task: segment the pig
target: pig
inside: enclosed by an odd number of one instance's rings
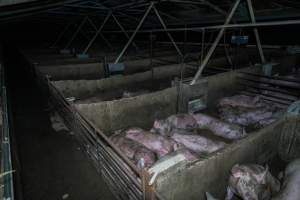
[[[265,108],[258,108],[254,109],[244,108],[224,108],[220,109],[220,115],[221,119],[225,121],[233,124],[237,124],[243,126],[265,126],[275,121],[278,117],[276,117],[276,113],[273,112]]]
[[[171,125],[167,120],[163,119],[161,120],[155,120],[153,126],[153,128],[149,131],[153,133],[158,133],[163,136],[169,136],[170,133],[172,129]]]
[[[171,137],[174,140],[178,143],[183,145],[188,149],[198,154],[207,154],[212,153],[222,148],[224,148],[225,144],[224,142],[214,141],[202,136],[191,133],[189,134],[183,133],[183,132],[179,130],[179,131],[174,130]]]
[[[300,198],[300,159],[297,159],[290,163],[289,163],[284,172],[284,179],[283,183],[282,188],[278,194],[278,195],[271,199],[274,200],[299,200]]]
[[[204,114],[194,114],[193,116],[197,123],[198,127],[198,128],[205,129],[205,128],[211,131],[212,131],[212,133],[218,136],[220,136],[224,138],[233,140],[240,139],[246,136],[246,134],[245,130],[241,127],[240,126],[226,123],[220,120],[209,116]]]
[[[223,98],[219,101],[218,106],[222,107],[229,106],[234,107],[238,107],[253,108],[262,107],[265,105],[261,100],[259,96],[252,97],[244,95],[234,95],[236,96],[227,97]]]
[[[178,115],[173,115],[164,120],[156,120],[154,123],[153,127],[152,131],[153,130],[164,136],[169,136],[169,135],[173,128],[174,129],[178,129],[191,130],[197,128],[197,123],[195,119],[191,115],[187,114],[176,114]]]
[[[132,128],[125,131],[125,137],[139,143],[143,145],[149,149],[155,152],[158,156],[160,158],[171,152],[180,148],[180,145],[173,140],[169,139],[157,134],[145,131],[145,130],[138,128]]]
[[[256,164],[240,165],[237,164],[232,168],[231,173],[229,180],[229,184],[226,198],[224,199],[229,200],[233,198],[234,194],[240,197],[244,200],[267,200],[271,199],[271,196],[277,193],[280,189],[280,183],[277,179],[273,177],[271,173],[269,172],[268,167],[264,168],[265,167]]]
[[[131,160],[135,163],[134,164],[138,166],[138,164],[143,158],[143,167],[148,168],[152,166],[155,162],[156,161],[156,157],[155,153],[145,147],[134,141],[126,138],[119,134],[112,137],[111,136],[111,141],[118,146],[123,153]]]

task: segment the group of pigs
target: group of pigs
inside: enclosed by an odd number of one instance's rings
[[[235,140],[240,139],[246,136],[244,126],[252,125],[257,123],[265,125],[270,123],[277,119],[274,114],[277,108],[263,101],[258,97],[250,97],[242,95],[237,95],[230,97],[224,98],[219,101],[218,105],[221,120],[205,114],[180,114],[174,115],[162,120],[155,120],[152,129],[148,131],[138,128],[132,128],[125,130],[117,131],[111,138],[112,142],[116,144],[126,156],[134,162],[137,166],[141,166],[138,163],[142,161],[143,165],[142,167],[149,168],[159,159],[168,154],[180,150],[181,154],[185,154],[187,161],[194,161],[200,156],[204,156],[222,148],[226,145],[222,140],[217,141],[195,133],[195,129],[204,129],[208,130],[215,135],[230,140]]]
[[[264,101],[260,96],[256,96],[252,97],[244,95],[237,95],[221,99],[218,105],[220,116],[221,119],[227,122],[240,125],[246,127],[250,126],[252,127],[259,128],[263,127],[272,123],[278,119],[282,113],[282,108],[275,104]]]
[[[194,114],[180,114],[174,115],[162,120],[155,120],[152,129],[148,131],[138,128],[132,128],[117,131],[110,139],[137,167],[148,169],[155,165],[156,162],[166,155],[173,155],[177,152],[184,156],[187,162],[191,162],[196,160],[201,157],[219,150],[225,147],[226,143],[221,140],[215,140],[199,134],[194,130],[204,129],[208,130],[214,135],[231,141],[240,139],[246,137],[245,127],[249,126],[262,127],[271,123],[278,119],[279,114],[282,110],[278,107],[264,101],[259,97],[251,97],[243,95],[235,95],[237,96],[228,97],[221,99],[218,104],[219,119],[213,117],[202,113]],[[280,182],[272,176],[268,169],[258,165],[237,165],[232,168],[232,173],[230,177],[226,200],[232,199],[235,194],[245,200],[269,200],[276,193],[280,190]],[[299,177],[300,171],[300,160],[293,164],[298,166],[297,173]],[[287,178],[291,172],[290,168],[296,167],[288,167],[285,174]],[[207,194],[208,200],[215,199],[209,194]],[[288,184],[286,180],[282,187],[284,189]],[[279,197],[275,200],[283,199]]]
[[[118,131],[110,138],[113,143],[117,145],[122,152],[138,166],[142,159],[143,167],[148,168],[152,166],[157,160],[171,153],[178,151],[185,156],[187,161],[193,161],[198,159],[198,156],[210,154],[224,147],[226,144],[221,141],[217,141],[195,133],[195,129],[207,129],[217,136],[232,140],[243,138],[247,135],[242,128],[238,126],[226,123],[210,116],[203,114],[176,114],[178,115],[173,115],[163,120],[156,120],[153,125],[153,127],[149,132],[140,128],[131,128],[126,130]]]
[[[300,200],[300,159],[297,159],[288,164],[280,179],[283,179],[281,184],[279,180],[272,176],[267,167],[260,166],[255,164],[243,165],[236,165],[232,168],[226,195],[225,200],[231,200],[235,195],[245,200]],[[207,193],[207,200],[217,200],[211,194]]]

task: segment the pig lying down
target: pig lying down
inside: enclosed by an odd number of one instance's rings
[[[120,134],[119,134],[111,137],[111,141],[118,146],[121,151],[130,159],[134,162],[135,166],[136,164],[137,166],[141,159],[143,159],[145,169],[146,168],[148,168],[154,164],[156,160],[156,156],[155,153],[143,146],[136,142],[126,138]]]
[[[176,141],[164,137],[154,133],[148,132],[142,129],[138,128],[133,128],[126,131],[125,132],[125,137],[141,144],[153,151],[157,154],[159,158],[164,156],[178,149],[179,148],[179,144],[175,142]]]
[[[118,146],[118,147],[129,159],[133,161],[135,165],[139,166],[142,159],[143,164],[143,168],[150,168],[156,162],[157,158],[162,158],[168,155],[172,155],[175,153],[180,154],[184,157],[186,161],[191,162],[197,160],[198,158],[196,154],[192,153],[189,149],[178,143],[174,139],[164,137],[154,133],[148,132],[142,129],[138,128],[133,128],[123,131],[117,131],[114,135],[110,137],[111,141]]]
[[[225,143],[224,142],[214,141],[205,137],[195,134],[178,130],[174,130],[172,133],[172,134],[171,138],[178,143],[184,145],[185,147],[198,154],[201,155],[209,154],[219,150],[225,147]]]
[[[111,137],[112,142],[116,144],[122,151],[127,157],[134,161],[135,165],[142,157],[145,162],[145,166],[150,167],[154,162],[156,157],[160,159],[169,154],[180,151],[181,154],[185,157],[187,161],[193,161],[199,158],[197,155],[206,155],[214,152],[224,147],[225,143],[217,141],[214,141],[205,137],[184,130],[178,129],[171,130],[170,137],[166,137],[155,133],[149,132],[139,128],[131,128],[129,129],[118,133]]]
[[[244,95],[236,95],[234,96],[222,98],[219,102],[219,106],[221,107],[225,107],[229,106],[234,107],[238,107],[253,108],[262,107],[265,105],[258,96],[256,97],[251,97]]]
[[[173,115],[164,120],[155,120],[152,130],[152,132],[156,132],[164,136],[169,136],[172,130],[175,129],[192,130],[198,127],[197,122],[194,118],[194,117],[188,114],[176,114],[178,115]]]
[[[193,116],[197,123],[198,127],[198,128],[205,129],[205,128],[213,132],[215,135],[229,139],[235,140],[236,139],[240,139],[246,136],[246,133],[244,129],[237,125],[226,123],[220,120],[209,116],[204,114],[195,114]]]
[[[230,124],[204,114],[196,114],[192,115],[186,114],[180,114],[178,115],[173,115],[164,120],[156,120],[151,131],[156,132],[164,136],[171,136],[172,130],[179,130],[192,131],[196,129],[208,129],[214,134],[221,137],[228,139],[240,139],[246,136],[245,130],[237,125]]]
[[[220,116],[221,119],[227,122],[240,125],[242,126],[246,126],[263,127],[272,123],[278,119],[282,113],[282,111],[278,105],[274,104],[268,103],[260,98],[259,96],[251,97],[244,95],[234,95],[236,96],[222,98],[219,102],[218,105]]]

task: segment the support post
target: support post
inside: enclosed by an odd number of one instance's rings
[[[151,178],[148,172],[146,171],[148,170],[142,169],[142,174],[141,172],[142,178],[141,176],[142,182],[143,198],[143,200],[155,200],[155,194],[153,186],[149,185],[150,179]]]
[[[258,50],[260,55],[261,61],[263,63],[267,62],[265,61],[265,57],[263,51],[262,45],[261,44],[260,37],[258,31],[258,30],[256,27],[253,29],[256,40]],[[256,22],[256,21],[253,8],[252,2],[251,0],[247,0],[247,3],[249,11],[251,21],[254,25]]]
[[[89,49],[94,42],[97,38],[98,36],[101,32],[104,26],[110,17],[112,13],[111,11],[110,11],[104,20],[102,24],[97,31],[94,36],[90,41],[89,43],[82,53],[82,54],[86,54]]]
[[[130,39],[130,37],[127,32],[118,20],[113,13],[112,16],[114,20],[117,24],[128,39]],[[133,45],[136,49],[138,52],[138,47],[135,43],[135,42],[132,43]]]
[[[158,11],[154,5],[153,8],[153,9],[163,27],[172,43],[176,50],[179,55],[180,55],[181,59],[183,58],[183,55],[181,51],[174,40],[171,34],[168,32],[167,27],[165,23],[161,17]]]
[[[220,30],[219,35],[218,33],[217,37],[208,52],[208,53],[205,58],[201,64],[201,65],[198,70],[195,76],[191,82],[190,85],[194,85],[201,75],[204,69],[208,63],[215,50],[223,35],[225,30],[225,27],[222,27]],[[239,5],[241,1],[242,0],[236,0],[236,1],[227,18],[224,24],[225,26],[229,24],[233,16]]]
[[[134,32],[131,36],[129,40],[119,55],[116,59],[114,63],[118,63],[126,51],[129,46],[132,42],[137,33],[141,27],[146,18],[150,12],[154,5],[154,2],[151,2],[148,8],[138,25]]]
[[[201,52],[201,60],[200,64],[202,64],[204,55],[205,47],[205,29],[202,29],[202,37]]]
[[[87,15],[82,21],[80,25],[79,25],[77,29],[69,41],[65,46],[64,49],[67,49],[71,44],[78,34],[83,26],[86,22],[88,18],[87,19]]]

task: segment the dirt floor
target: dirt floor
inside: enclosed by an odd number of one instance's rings
[[[21,167],[21,178],[23,197],[24,200],[57,200],[61,199],[80,200],[109,200],[114,199],[111,192],[110,192],[100,176],[84,154],[80,149],[74,138],[70,135],[64,133],[56,132],[52,129],[48,114],[47,107],[35,85],[33,85],[32,80],[28,78],[19,63],[15,61],[9,63],[11,69],[8,69],[10,100],[13,110],[14,131]]]

